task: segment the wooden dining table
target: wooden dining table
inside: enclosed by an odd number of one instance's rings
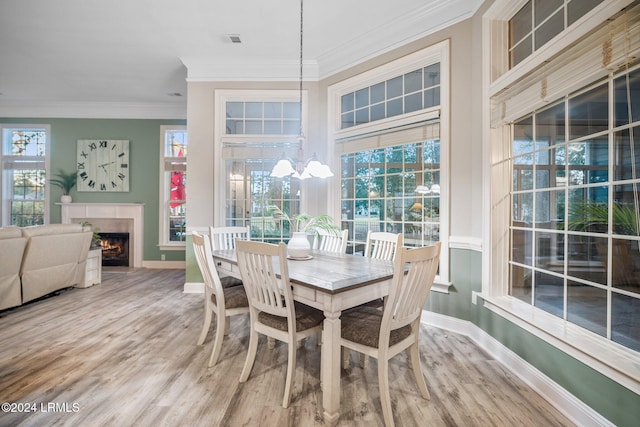
[[[342,311],[388,295],[393,274],[393,262],[380,260],[355,255],[339,254],[317,251],[312,251],[310,260],[288,260],[288,269],[294,300],[323,311],[325,317],[322,335],[321,376],[324,418],[328,426],[337,424],[340,414],[341,334],[341,323],[340,316]],[[212,252],[218,272],[240,278],[235,250],[218,250]]]

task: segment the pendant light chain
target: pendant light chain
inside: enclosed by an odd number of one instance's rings
[[[302,109],[303,74],[303,0],[301,0],[300,3],[301,4],[300,9],[300,54],[299,73],[300,77],[299,82],[299,118],[300,122],[299,131],[299,135],[302,139],[303,135]],[[299,142],[302,144],[302,141]]]
[[[288,176],[302,180],[309,178],[326,178],[334,176],[328,165],[321,163],[317,158],[315,153],[307,162],[304,162],[304,156],[303,147],[305,138],[303,132],[303,123],[302,116],[303,106],[302,102],[303,96],[303,13],[303,0],[300,0],[300,37],[299,68],[299,116],[298,155],[295,161],[289,158],[283,153],[281,158],[272,169],[270,176],[281,178]]]

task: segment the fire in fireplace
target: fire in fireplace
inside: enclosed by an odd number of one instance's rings
[[[102,266],[129,266],[129,233],[99,233],[100,235],[102,251]]]

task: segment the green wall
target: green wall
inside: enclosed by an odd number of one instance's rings
[[[640,396],[532,334],[484,307],[479,297],[476,305],[471,303],[472,291],[481,292],[482,256],[478,251],[459,249],[451,249],[451,278],[453,285],[449,294],[432,292],[427,303],[427,310],[472,322],[548,377],[617,426],[637,426],[640,419]]]
[[[21,119],[11,118],[0,118],[0,123],[21,123],[50,126],[50,165],[51,173],[55,173],[60,169],[67,171],[75,170],[76,162],[76,147],[78,139],[121,139],[130,141],[130,191],[125,193],[97,193],[70,191],[74,202],[97,203],[144,203],[144,261],[159,261],[163,253],[167,261],[182,261],[186,258],[184,251],[160,251],[158,246],[159,212],[159,177],[160,125],[186,125],[186,120],[117,119],[80,119],[36,118]],[[51,187],[49,223],[61,223],[61,207],[55,204],[60,200],[61,191],[58,187]]]

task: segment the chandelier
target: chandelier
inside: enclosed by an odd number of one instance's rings
[[[303,74],[303,0],[300,0],[300,47],[299,70],[299,110],[300,128],[298,137],[299,145],[297,159],[293,160],[287,157],[284,153],[280,159],[272,169],[270,176],[281,178],[288,176],[299,179],[305,179],[314,177],[321,178],[325,178],[334,176],[328,165],[322,164],[317,158],[316,153],[308,160],[304,162],[303,143],[305,138],[302,129],[302,96]]]

